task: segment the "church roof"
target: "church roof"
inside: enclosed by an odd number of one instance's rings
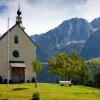
[[[16,24],[12,26],[9,30],[9,33],[15,26],[19,26],[19,27],[25,34],[30,40],[31,42],[37,46],[38,46],[37,43],[32,40],[27,34],[20,26],[21,25]],[[0,42],[8,33],[8,31],[6,31],[0,38]]]

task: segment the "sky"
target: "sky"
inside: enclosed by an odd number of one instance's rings
[[[46,32],[56,27],[60,24],[65,20],[67,20],[75,17],[84,18],[88,20],[89,22],[93,20],[95,18],[100,17],[100,0],[0,0],[0,32],[1,36],[5,31],[6,33],[8,25],[7,22],[9,16],[10,21],[9,23],[9,27],[11,27],[15,24],[16,20],[17,13],[19,3],[20,3],[20,7],[22,12],[22,18],[23,26],[25,27],[25,31],[26,31],[28,35],[41,34]]]

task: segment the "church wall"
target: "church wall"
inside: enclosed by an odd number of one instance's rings
[[[8,73],[8,47],[7,43],[8,41],[6,37],[5,36],[2,40],[1,42],[0,40],[0,76],[4,77],[3,78],[3,79],[7,79]]]
[[[26,68],[25,69],[25,81],[29,80],[33,79],[32,78],[35,74],[34,72],[33,74],[32,63],[33,59],[36,59],[36,47],[25,34],[19,27],[20,26],[16,26],[10,31],[9,38],[9,59],[15,61],[25,61]],[[7,35],[2,39],[4,40],[0,41],[0,51],[3,51],[1,52],[0,53],[0,75],[1,75],[5,78],[7,78],[7,40],[8,36]],[[18,50],[20,55],[19,58],[17,58],[13,57],[12,53],[14,50]],[[14,41],[14,36],[17,35],[19,39],[19,44],[15,44]]]

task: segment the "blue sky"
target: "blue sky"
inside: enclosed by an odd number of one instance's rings
[[[86,20],[90,21],[97,17],[100,17],[100,11],[99,13],[100,7],[100,0],[0,0],[0,33],[3,34],[7,29],[7,18],[10,17],[10,27],[14,25],[16,20],[16,13],[18,8],[19,2],[21,6],[22,15],[23,19],[23,27],[24,25],[26,29],[25,30],[28,34],[29,35],[38,34],[43,33],[51,29],[56,27],[60,24],[65,20],[76,17],[88,19]]]

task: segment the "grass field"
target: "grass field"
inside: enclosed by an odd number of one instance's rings
[[[81,86],[70,86],[72,87],[66,86],[61,86],[58,84],[41,83],[38,84],[38,88],[34,88],[34,84],[30,83],[25,83],[27,84],[14,84],[7,86],[6,84],[4,85],[0,84],[0,100],[4,100],[4,98],[8,98],[8,100],[31,100],[32,96],[33,93],[38,92],[40,93],[41,100],[100,100],[100,89],[93,88],[89,87]]]

